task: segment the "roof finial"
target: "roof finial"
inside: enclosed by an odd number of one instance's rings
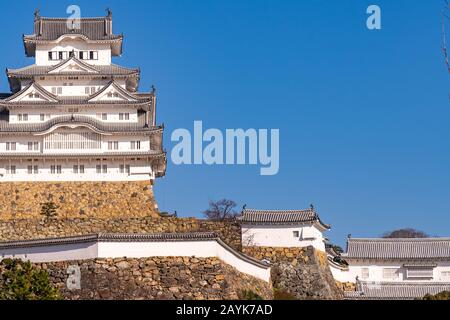
[[[37,7],[34,13],[35,20],[38,20],[40,17],[40,9],[38,8]]]
[[[314,205],[312,204],[310,204],[310,209],[314,211]]]
[[[350,239],[352,235],[350,233],[349,235],[348,233],[347,238]]]
[[[107,14],[107,18],[112,18],[112,10],[108,7],[106,10]]]
[[[156,88],[153,84],[152,86],[151,89],[152,87],[152,92],[150,93],[155,94],[156,92]]]
[[[244,204],[242,210],[243,211],[245,211],[247,206],[247,204]]]

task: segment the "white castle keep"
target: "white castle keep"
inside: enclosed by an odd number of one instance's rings
[[[0,182],[43,181],[146,181],[165,175],[166,155],[162,148],[163,127],[156,123],[156,94],[154,89],[150,92],[138,92],[141,71],[112,64],[112,57],[122,55],[123,36],[114,34],[112,26],[112,15],[110,10],[105,18],[82,18],[78,29],[69,27],[66,18],[44,18],[35,13],[34,33],[23,37],[26,56],[35,58],[35,64],[19,69],[7,69],[7,75],[12,93],[0,95]]]

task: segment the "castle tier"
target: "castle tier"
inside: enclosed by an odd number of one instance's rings
[[[34,24],[34,34],[23,37],[26,56],[35,57],[35,64],[19,69],[6,69],[11,90],[11,94],[0,94],[0,182],[91,182],[112,181],[116,182],[151,181],[166,174],[166,155],[162,146],[163,127],[156,124],[156,91],[138,93],[140,70],[122,67],[112,63],[112,57],[121,55],[123,36],[112,34],[112,16],[110,12],[104,18],[82,18],[80,24],[72,23],[66,19],[40,17],[36,13]]]

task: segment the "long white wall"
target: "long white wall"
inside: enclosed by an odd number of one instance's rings
[[[270,281],[270,267],[264,267],[253,264],[240,257],[214,239],[209,241],[190,241],[126,242],[114,242],[102,241],[98,243],[94,241],[86,243],[61,245],[56,245],[7,249],[0,249],[0,258],[14,258],[28,260],[35,263],[80,260],[99,258],[119,258],[123,257],[132,258],[163,257],[197,257],[201,258],[216,257],[235,268],[239,271],[253,276],[268,282]]]
[[[325,246],[322,232],[313,225],[304,225],[288,226],[279,225],[257,226],[242,224],[242,242],[244,246],[256,246],[279,247],[305,247],[312,246],[318,250],[325,251]],[[299,236],[296,236],[297,232]]]
[[[436,263],[437,265],[433,270],[433,278],[407,278],[406,268],[403,265],[409,261],[374,261],[370,262],[358,261],[351,261],[347,271],[337,268],[331,264],[330,265],[331,271],[335,279],[341,282],[351,282],[355,283],[357,276],[359,280],[373,282],[419,282],[450,282],[450,256],[448,261],[441,261]],[[390,269],[397,270],[394,276],[387,278],[384,269]]]

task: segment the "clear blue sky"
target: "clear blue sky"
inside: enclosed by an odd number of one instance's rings
[[[210,200],[228,198],[255,208],[280,209],[306,208],[313,203],[324,221],[334,226],[328,237],[342,245],[348,233],[358,236],[377,236],[385,231],[401,227],[414,227],[433,235],[450,235],[450,130],[449,79],[440,49],[440,13],[444,1],[376,0],[321,1],[229,0],[155,1],[39,1],[1,2],[2,67],[20,67],[33,63],[25,57],[20,35],[32,32],[34,8],[40,7],[42,16],[65,16],[65,8],[71,3],[81,5],[83,16],[104,16],[106,7],[112,7],[115,32],[125,34],[124,55],[114,62],[127,66],[139,66],[142,70],[141,90],[148,91],[153,83],[158,87],[158,121],[166,124],[165,148],[171,151],[170,133],[177,128],[192,128],[194,120],[203,120],[204,126],[218,128],[280,128],[280,173],[271,177],[259,176],[259,168],[251,166],[175,166],[169,163],[166,177],[157,181],[155,191],[161,210],[176,211],[182,216],[200,216]],[[382,31],[370,31],[365,27],[366,7],[376,3],[382,8]],[[0,91],[8,91],[7,79],[2,77]]]

